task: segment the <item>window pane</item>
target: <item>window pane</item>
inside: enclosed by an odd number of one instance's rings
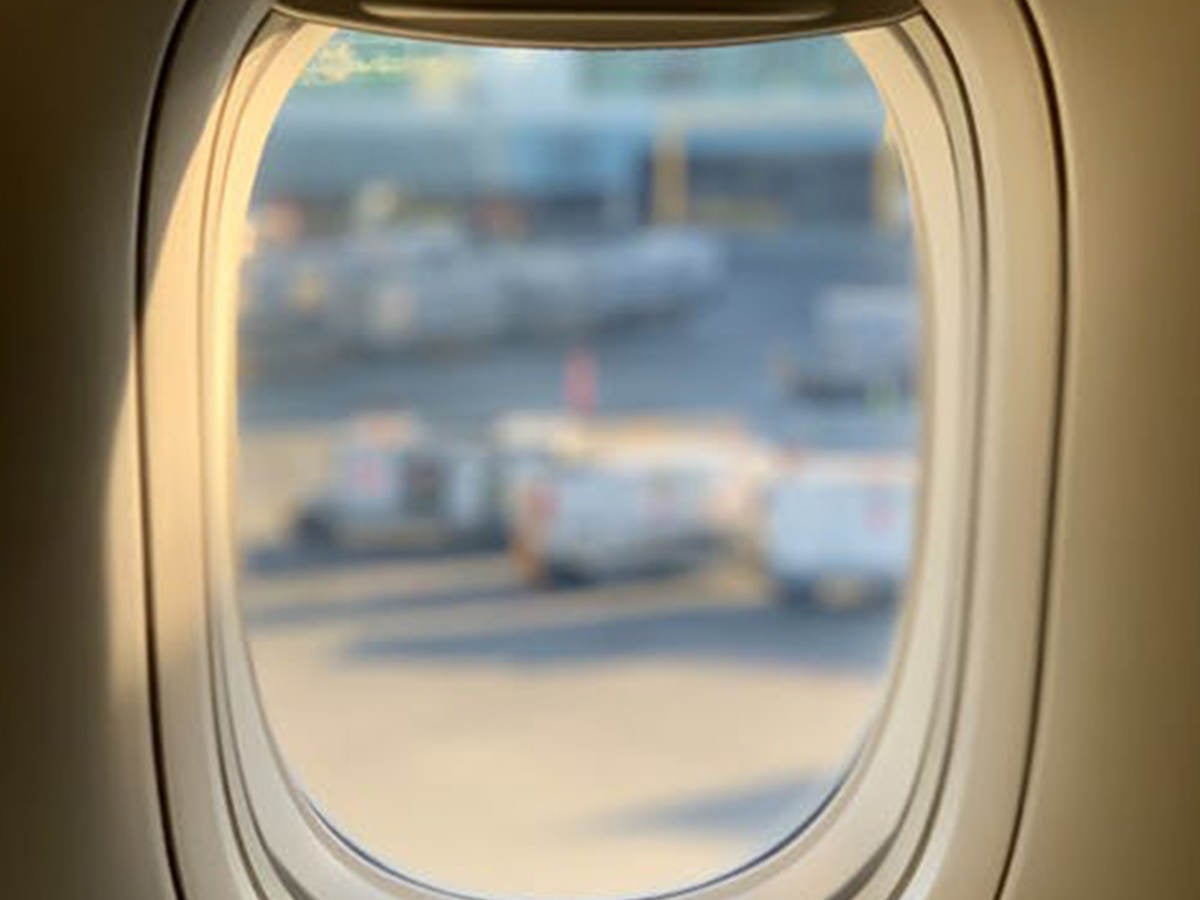
[[[264,154],[251,208],[240,317],[240,595],[265,714],[292,776],[335,827],[387,865],[440,886],[473,894],[600,897],[674,890],[734,869],[785,838],[819,807],[851,763],[880,697],[913,543],[920,327],[907,194],[877,92],[841,38],[689,50],[590,52],[480,48],[338,33],[314,58],[282,107]]]

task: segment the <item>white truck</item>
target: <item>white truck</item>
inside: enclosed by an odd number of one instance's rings
[[[909,457],[853,456],[810,457],[779,469],[766,491],[761,540],[762,563],[781,600],[794,604],[849,605],[873,598],[888,599],[900,590],[907,576],[912,545],[916,468]]]
[[[818,404],[854,404],[904,401],[917,389],[920,312],[917,299],[909,289],[885,285],[837,285],[830,288],[816,300],[811,341],[802,353],[786,355],[778,359],[777,372],[784,394]]]
[[[732,546],[739,535],[748,511],[758,447],[739,431],[642,422],[579,428],[574,434],[575,447],[561,446],[537,468],[525,470],[522,480],[514,485],[510,547],[521,574],[532,583],[590,580],[679,569],[700,565]]]
[[[335,448],[328,481],[322,493],[299,507],[293,525],[294,536],[303,544],[345,548],[431,548],[500,544],[502,535],[501,478],[494,452],[485,444],[436,438],[420,424],[404,417],[370,417],[355,421]]]

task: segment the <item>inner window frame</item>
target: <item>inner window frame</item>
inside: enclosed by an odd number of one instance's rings
[[[840,837],[855,809],[854,797],[864,791],[888,793],[893,818],[906,805],[919,763],[917,738],[906,739],[905,775],[899,777],[900,759],[893,756],[894,766],[879,762],[889,713],[895,709],[901,673],[914,671],[905,661],[918,653],[939,658],[939,664],[922,673],[927,697],[936,697],[942,673],[941,661],[951,649],[946,639],[948,618],[941,610],[956,604],[929,600],[929,592],[946,593],[946,587],[931,587],[928,580],[950,570],[944,565],[931,573],[926,549],[948,538],[927,539],[928,491],[937,490],[951,468],[935,461],[933,430],[954,414],[936,408],[933,393],[937,371],[952,351],[938,340],[939,316],[929,296],[932,278],[927,249],[931,215],[913,203],[924,338],[922,366],[920,462],[923,472],[918,498],[908,596],[922,595],[922,602],[905,602],[893,638],[893,652],[881,692],[880,711],[869,725],[861,748],[848,766],[844,778],[812,816],[798,824],[786,840],[768,848],[727,875],[673,892],[669,896],[696,896],[790,869],[803,871],[801,883],[811,886],[820,870],[838,873],[826,876],[829,893],[861,876],[856,860],[827,861],[813,858],[818,846],[853,848],[855,858],[865,836],[869,845],[884,846],[886,835],[862,835],[865,825],[852,823],[856,841]],[[306,885],[317,873],[303,873],[301,859],[321,850],[333,854],[356,883],[352,888],[340,879],[328,890],[368,890],[362,896],[408,896],[461,896],[395,869],[337,831],[313,799],[300,791],[287,777],[284,756],[272,739],[253,685],[236,597],[236,557],[231,536],[216,542],[210,563],[218,576],[222,601],[216,652],[221,659],[219,695],[226,697],[225,726],[252,811],[282,806],[286,795],[298,817],[272,835],[261,816],[256,817],[267,846],[296,845],[312,834],[317,842],[291,857],[298,862],[286,867],[289,876]],[[203,360],[213,366],[204,384],[227,380],[236,335],[228,333],[237,316],[212,304],[205,308],[212,313],[201,339],[210,345]],[[293,30],[279,20],[278,52],[287,55],[289,68],[299,47],[323,44],[334,31],[326,25],[297,24]],[[216,443],[226,448],[236,441],[236,384],[226,382],[206,433],[234,432]],[[226,181],[226,189],[214,199],[216,227],[240,233],[244,215],[238,215],[242,198],[229,196],[243,186]],[[209,485],[226,485],[217,491],[224,499],[233,497],[234,475],[211,456]],[[228,261],[215,258],[213,298],[228,298],[236,293],[229,286]],[[263,112],[253,108],[258,97],[250,96],[233,128],[261,125]],[[208,498],[218,522],[231,522],[235,509]],[[909,183],[915,182],[904,127],[898,126]],[[913,647],[914,631],[926,638],[936,634],[941,647],[930,655],[928,643]],[[871,807],[874,819],[884,801],[877,797],[857,804],[859,811]],[[849,39],[866,48],[868,70],[872,35]],[[250,156],[234,142],[230,146],[230,156]],[[216,246],[237,246],[241,240],[217,238]],[[925,619],[937,607],[939,624]],[[311,892],[320,897],[325,886],[314,884]],[[267,77],[283,77],[281,66]],[[213,455],[230,460],[232,455],[218,451]],[[928,724],[914,730],[927,733]],[[898,723],[908,732],[910,723]]]

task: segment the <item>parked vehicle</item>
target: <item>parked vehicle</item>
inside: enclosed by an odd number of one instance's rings
[[[346,324],[346,337],[352,348],[376,353],[423,349],[441,349],[495,340],[506,332],[509,321],[508,298],[491,268],[481,263],[467,265],[463,258],[428,254],[396,266],[367,290],[359,308]]]
[[[756,447],[739,432],[642,423],[582,426],[538,467],[529,469],[514,487],[510,547],[521,574],[532,583],[584,580],[682,569],[698,565],[732,546],[737,538],[746,504],[737,497],[750,494],[746,472],[754,463]]]
[[[499,468],[494,454],[485,444],[438,439],[418,423],[401,416],[363,419],[353,424],[335,451],[327,489],[299,509],[294,522],[295,537],[303,543],[349,548],[437,548],[499,544],[502,532]]]
[[[657,228],[643,232],[634,250],[634,257],[646,273],[651,289],[648,293],[651,301],[648,311],[652,314],[683,310],[716,297],[723,291],[726,277],[726,265],[722,247],[713,236],[699,229],[671,228]]]
[[[244,265],[242,332],[254,365],[267,366],[323,359],[340,352],[397,353],[499,341],[511,337],[540,338],[582,335],[688,309],[721,291],[724,264],[714,240],[696,232],[655,229],[600,241],[475,245],[454,229],[422,227],[307,241],[261,252]]]
[[[582,334],[593,330],[599,322],[599,290],[595,279],[594,250],[573,243],[521,245],[497,251],[496,255],[509,309],[512,335],[520,337],[541,337]]]
[[[909,458],[833,456],[802,460],[778,472],[766,491],[762,538],[762,563],[781,600],[789,603],[834,605],[876,598],[890,598],[900,590],[908,571],[915,489],[915,465]]]
[[[424,311],[462,296],[469,305],[479,290],[448,278],[431,278],[429,272],[443,275],[462,254],[463,236],[450,228],[420,227],[305,240],[295,244],[267,249],[248,258],[243,265],[240,329],[251,367],[258,368],[319,364],[346,350],[378,349],[418,328]],[[428,296],[430,284],[442,286],[436,297]],[[464,320],[478,319],[479,313],[472,307]]]
[[[592,283],[599,297],[593,304],[598,324],[602,327],[618,326],[673,314],[685,313],[721,294],[725,285],[725,263],[722,248],[711,236],[697,230],[656,228],[638,233],[594,252],[594,271]]]
[[[779,360],[778,375],[783,391],[789,396],[817,403],[860,403],[897,401],[910,397],[916,389],[920,312],[913,294],[897,287],[840,285],[829,290],[818,299],[814,313],[812,338],[803,353],[789,355]]]

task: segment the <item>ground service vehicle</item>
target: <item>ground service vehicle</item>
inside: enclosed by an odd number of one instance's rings
[[[718,426],[679,426],[636,420],[628,422],[583,422],[561,436],[550,456],[515,482],[510,540],[514,558],[525,577],[533,581],[567,581],[670,572],[706,563],[712,556],[732,549],[748,514],[752,484],[761,451],[746,435]]]
[[[340,548],[440,549],[485,544],[498,541],[502,533],[500,476],[494,452],[485,444],[463,440],[445,439],[407,418],[379,416],[353,423],[334,451],[333,464],[325,490],[297,510],[292,534],[301,544]]]
[[[766,490],[762,546],[763,566],[782,600],[799,604],[890,600],[901,591],[907,567],[916,488],[912,461],[904,459],[836,457],[806,459],[779,471]]]
[[[804,355],[788,355],[780,360],[782,389],[789,395],[825,403],[896,403],[911,397],[918,383],[918,374],[913,367],[919,335],[918,309],[914,297],[889,287],[842,285],[829,291],[818,301],[813,326],[813,344]]]

